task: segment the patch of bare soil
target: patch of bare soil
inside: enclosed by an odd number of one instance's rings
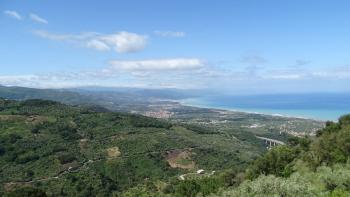
[[[108,148],[107,151],[107,156],[110,158],[115,158],[121,155],[121,153],[118,147],[110,147],[112,148]]]
[[[84,151],[87,147],[87,145],[88,139],[84,138],[85,139],[81,139],[80,138],[79,143],[80,152]]]
[[[44,122],[48,120],[48,118],[44,116],[30,115],[32,116],[27,117],[26,119],[26,123],[29,124],[29,123],[34,124],[39,124]]]
[[[169,164],[172,168],[191,169],[192,169],[195,167],[195,163],[191,158],[191,152],[188,150],[174,150],[172,151],[168,151],[167,154],[166,159]]]

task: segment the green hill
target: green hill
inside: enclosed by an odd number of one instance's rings
[[[201,180],[193,181],[188,181],[182,184],[181,190],[183,195],[192,196],[200,196],[212,193],[210,196],[231,196],[235,197],[248,196],[272,196],[295,197],[325,196],[330,197],[350,197],[350,114],[340,118],[338,123],[328,122],[326,128],[318,131],[316,139],[300,138],[293,137],[289,139],[288,145],[279,146],[272,149],[257,159],[245,170],[232,176],[232,185],[227,185],[216,187],[210,187]],[[210,177],[214,180],[218,178]]]
[[[47,89],[38,89],[34,88],[18,87],[11,87],[1,86],[0,84],[0,98],[3,98],[15,100],[39,99],[42,99],[58,101],[71,104],[77,104],[80,99],[81,99],[81,94],[70,91],[59,90]]]
[[[180,175],[185,174],[189,176],[196,174],[196,170],[203,169],[207,172],[219,172],[243,169],[255,158],[266,150],[263,142],[255,139],[254,135],[245,136],[245,141],[241,141],[237,138],[228,137],[225,133],[214,131],[198,132],[202,129],[197,125],[193,131],[190,125],[173,123],[137,115],[109,112],[100,108],[72,107],[54,101],[40,100],[31,100],[19,101],[0,99],[0,172],[1,194],[22,196],[26,193],[32,193],[36,195],[45,194],[51,196],[105,196],[134,194],[144,190],[148,192],[173,195],[177,192],[175,186],[181,184]]]
[[[224,131],[217,130],[213,127],[205,127],[181,122],[177,123],[136,115],[112,112],[100,107],[88,107],[70,106],[53,101],[35,99],[22,101],[0,99],[0,181],[1,185],[0,194],[8,196],[197,196],[348,196],[350,191],[350,168],[348,163],[350,154],[350,116],[341,117],[338,123],[328,122],[325,128],[318,131],[315,138],[291,137],[286,145],[282,145],[265,152],[264,142],[255,138],[253,133],[239,132],[232,135]]]

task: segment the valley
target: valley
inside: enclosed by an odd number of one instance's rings
[[[200,108],[182,105],[174,100],[168,101],[156,101],[153,97],[150,101],[138,105],[139,112],[133,108],[129,111],[116,109],[105,104],[102,99],[97,103],[77,103],[68,105],[54,101],[42,100],[37,98],[26,100],[20,98],[17,100],[1,99],[0,121],[1,139],[0,173],[2,188],[2,192],[8,193],[24,187],[32,187],[44,191],[48,196],[65,195],[126,195],[142,188],[150,192],[176,194],[176,191],[166,191],[170,188],[181,187],[183,181],[217,180],[232,173],[237,177],[237,172],[242,172],[275,145],[287,143],[292,136],[315,138],[316,133],[323,128],[325,123],[315,120],[247,113],[215,109]],[[165,110],[164,114],[172,114],[165,117],[153,117],[155,109]],[[51,90],[50,94],[63,94],[60,99],[66,98],[67,92]],[[74,94],[75,102],[83,98],[82,94]],[[280,143],[267,145],[266,139]],[[41,98],[50,97],[45,93],[41,93]],[[137,101],[129,100],[130,104]]]

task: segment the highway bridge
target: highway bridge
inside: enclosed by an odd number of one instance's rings
[[[269,148],[279,145],[284,145],[285,143],[281,141],[269,138],[257,136],[255,137],[262,140],[264,140],[268,148]]]

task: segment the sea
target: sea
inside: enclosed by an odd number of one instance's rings
[[[249,95],[222,95],[216,94],[206,95],[183,99],[180,102],[185,105],[200,107],[212,108],[246,112],[257,113],[280,116],[295,117],[303,118],[326,121],[337,121],[339,117],[346,114],[350,114],[350,93],[311,93],[307,94],[283,94]]]

